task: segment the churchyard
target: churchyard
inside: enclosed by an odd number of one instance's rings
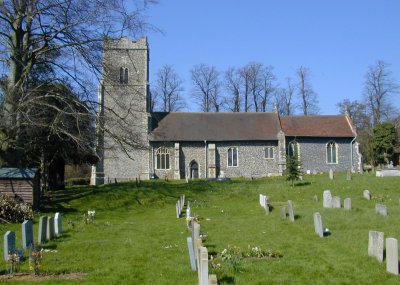
[[[400,181],[398,177],[376,177],[371,174],[353,175],[350,181],[345,173],[335,173],[333,180],[327,174],[307,175],[294,188],[282,177],[251,180],[237,179],[226,181],[146,181],[90,187],[73,187],[64,191],[51,192],[41,213],[36,213],[33,228],[34,242],[38,238],[39,216],[53,217],[56,212],[62,213],[62,235],[43,243],[43,250],[39,277],[33,276],[26,261],[19,264],[19,271],[27,274],[8,277],[6,272],[7,264],[3,259],[0,263],[1,282],[9,281],[13,284],[28,284],[21,278],[36,279],[42,284],[70,284],[74,279],[76,284],[199,284],[197,271],[193,271],[187,242],[201,236],[202,242],[202,269],[208,264],[208,274],[216,276],[220,284],[399,284],[400,276],[387,272],[386,258],[397,259],[393,250],[386,252],[382,250],[395,244],[393,239],[400,239]],[[15,231],[16,247],[22,249],[21,224],[1,224],[2,238],[7,231]]]

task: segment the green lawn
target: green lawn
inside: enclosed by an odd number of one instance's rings
[[[383,231],[386,237],[400,238],[400,177],[377,178],[369,174],[353,175],[353,181],[346,181],[346,174],[337,174],[333,181],[325,175],[309,175],[294,188],[283,177],[254,180],[236,180],[225,182],[191,181],[188,185],[184,182],[144,181],[139,189],[132,183],[95,187],[76,187],[60,192],[52,192],[41,213],[37,213],[34,226],[34,237],[37,238],[37,223],[39,215],[51,215],[58,210],[63,213],[64,237],[44,245],[52,251],[44,253],[41,270],[45,274],[87,272],[83,278],[74,281],[50,279],[34,283],[47,284],[166,284],[176,285],[197,284],[197,275],[190,268],[186,239],[190,234],[186,227],[186,218],[176,219],[175,204],[182,193],[191,201],[192,212],[200,216],[201,232],[209,236],[204,242],[210,253],[216,255],[231,244],[246,250],[248,246],[255,246],[280,252],[284,257],[272,259],[260,259],[250,258],[242,259],[239,270],[235,271],[222,262],[222,268],[213,272],[222,284],[400,284],[400,277],[386,273],[386,263],[381,264],[367,254],[369,230]],[[343,209],[322,209],[322,192],[329,188],[334,196],[347,197],[351,197],[353,209],[349,212]],[[317,210],[321,213],[324,226],[330,229],[331,235],[320,239],[314,232],[313,215]],[[280,208],[287,205],[287,200],[293,200],[295,207],[296,220],[294,223],[280,218]],[[259,204],[259,193],[269,195],[273,211],[267,216]],[[383,201],[388,207],[389,217],[378,216],[374,211],[375,201]],[[21,243],[21,230],[19,225],[1,225],[2,236],[7,229],[16,231],[18,248]],[[84,224],[83,215],[90,207],[96,210],[95,224]],[[374,198],[370,201],[363,199],[362,192],[366,189],[370,190]],[[32,281],[19,281],[10,278],[8,283],[27,284]],[[29,272],[26,262],[21,265],[21,271]],[[1,260],[0,267],[5,275],[6,263]],[[314,195],[318,196],[319,202],[314,201]]]

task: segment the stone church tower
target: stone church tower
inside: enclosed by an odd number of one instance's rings
[[[149,52],[147,38],[141,38],[135,41],[124,37],[118,40],[108,39],[104,40],[103,59],[103,79],[99,88],[99,108],[100,120],[98,124],[98,134],[97,149],[100,159],[97,165],[93,167],[91,183],[96,184],[124,181],[138,178],[149,179],[149,145],[148,136],[150,120],[149,108],[150,104],[149,81]]]

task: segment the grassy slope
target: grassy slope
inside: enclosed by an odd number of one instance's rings
[[[386,237],[400,238],[399,178],[377,178],[370,175],[355,175],[352,181],[346,181],[344,174],[339,174],[333,182],[325,176],[306,176],[301,186],[293,188],[282,178],[271,178],[252,181],[236,180],[229,182],[216,182],[196,181],[191,183],[154,181],[144,182],[139,189],[133,184],[107,185],[96,188],[86,187],[70,189],[64,192],[54,192],[42,214],[49,215],[58,210],[65,213],[63,218],[65,234],[59,241],[47,243],[46,247],[58,251],[44,254],[42,270],[50,273],[73,272],[88,272],[87,277],[74,283],[86,284],[197,284],[196,274],[190,270],[186,241],[186,236],[190,235],[186,228],[184,218],[175,218],[175,203],[183,192],[192,203],[192,211],[201,217],[201,232],[210,235],[205,242],[209,252],[219,253],[230,244],[245,248],[249,245],[276,250],[284,254],[282,259],[246,259],[242,261],[241,272],[235,273],[226,269],[215,272],[221,284],[398,284],[400,278],[386,273],[386,266],[367,256],[368,230],[384,231]],[[334,196],[352,197],[353,210],[322,208],[322,191],[329,188]],[[376,216],[374,209],[375,201],[367,201],[362,198],[363,189],[369,189],[377,200],[384,200],[388,207],[389,217]],[[316,210],[321,213],[324,225],[330,229],[332,234],[321,239],[314,233],[313,214]],[[289,199],[294,201],[297,218],[294,223],[280,218],[279,212]],[[268,194],[274,209],[267,217],[258,203],[259,193]],[[88,225],[82,223],[82,215],[90,208],[96,209],[96,223]],[[7,230],[16,230],[18,246],[20,241],[20,225],[2,225],[2,235]],[[71,281],[53,281],[42,282],[42,284],[70,284]],[[75,222],[73,228],[67,224],[67,219]],[[5,262],[0,262],[1,269],[6,267]],[[319,202],[314,201],[314,195],[319,196]],[[25,263],[21,270],[28,270]],[[37,221],[34,231],[36,237]]]

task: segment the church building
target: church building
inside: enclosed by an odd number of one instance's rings
[[[149,89],[149,50],[146,37],[133,41],[124,37],[118,40],[106,39],[104,43],[103,60],[103,78],[99,90],[100,119],[98,123],[98,153],[100,160],[92,171],[92,184],[116,182],[138,179],[164,178],[171,179],[197,178],[240,177],[249,178],[282,175],[286,167],[286,155],[297,155],[301,163],[302,171],[306,173],[328,172],[329,170],[358,172],[361,168],[361,158],[354,125],[347,115],[280,116],[277,112],[221,112],[217,113],[173,112],[169,113],[151,112],[150,107],[151,100]]]

